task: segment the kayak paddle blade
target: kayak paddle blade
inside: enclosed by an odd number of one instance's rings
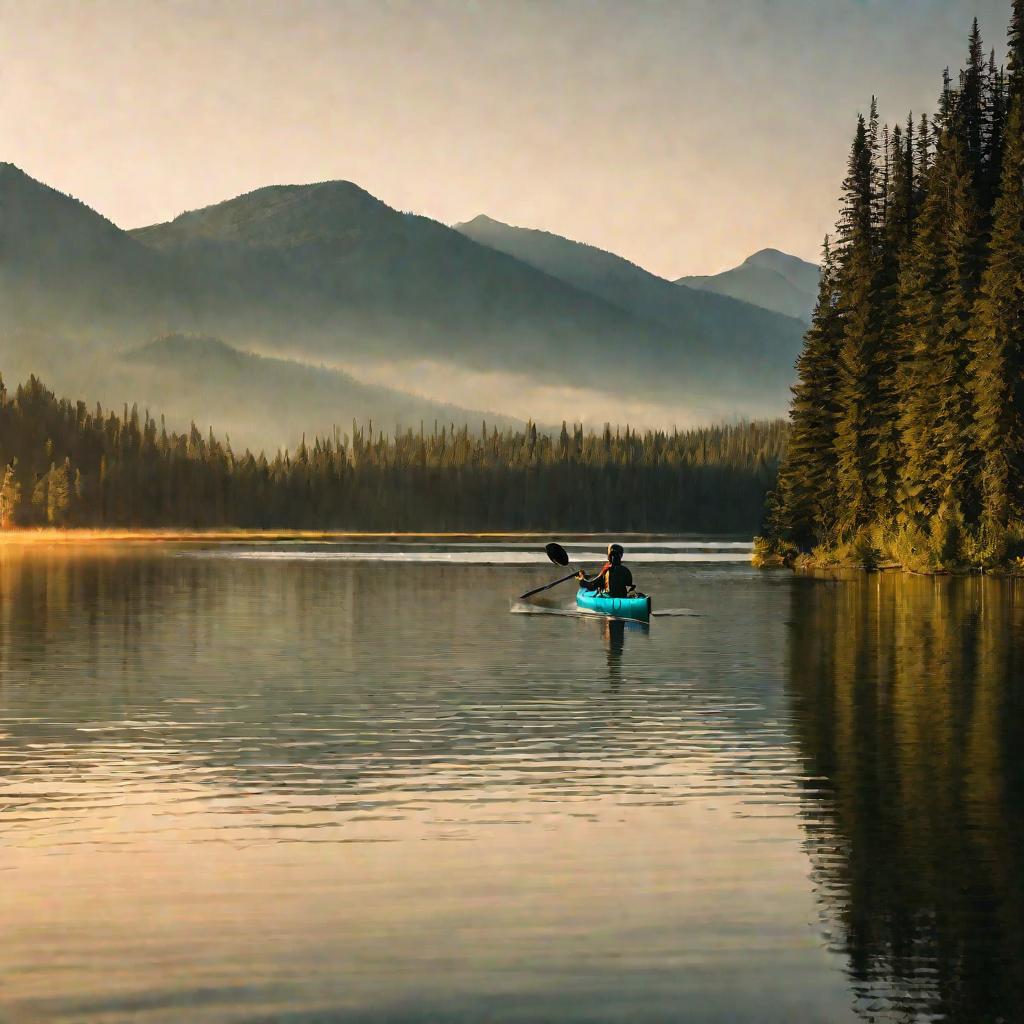
[[[565,549],[557,543],[551,542],[544,547],[548,558],[554,563],[561,566],[565,566],[569,564],[569,556]]]

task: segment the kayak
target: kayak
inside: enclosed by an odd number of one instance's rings
[[[581,609],[613,617],[643,621],[648,621],[651,613],[651,597],[645,596],[614,598],[603,592],[590,591],[580,588],[577,593],[576,600],[577,606]]]

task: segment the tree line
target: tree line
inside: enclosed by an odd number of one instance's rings
[[[825,243],[822,278],[815,312],[800,359],[791,410],[792,436],[767,513],[768,538],[781,546],[854,554],[860,559],[892,558],[908,567],[927,569],[998,563],[1019,543],[1024,515],[1024,0],[1013,0],[1006,68],[985,52],[976,18],[970,33],[966,64],[955,80],[946,70],[936,114],[880,128],[876,102],[856,122],[834,239]]]
[[[754,532],[767,494],[774,484],[789,428],[782,419],[668,432],[625,429],[587,432],[577,425],[549,434],[530,423],[524,431],[444,426],[386,436],[353,423],[352,434],[317,439],[274,454],[233,451],[229,442],[195,428],[179,434],[134,408],[115,413],[57,397],[34,376],[10,395],[0,379],[0,527],[219,527],[415,531],[573,530]]]

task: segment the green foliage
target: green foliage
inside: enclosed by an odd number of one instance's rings
[[[918,572],[995,566],[1008,556],[1010,524],[1024,519],[1024,0],[1014,0],[1011,28],[1009,81],[991,57],[986,64],[977,22],[971,28],[967,64],[956,87],[947,71],[935,120],[883,132],[880,147],[874,100],[869,118],[858,118],[843,191],[832,303],[820,304],[806,338],[791,414],[793,433],[768,518],[772,538],[806,545],[811,537],[818,545],[812,558],[871,565],[890,558]],[[831,443],[836,461],[813,458],[812,424],[817,430],[819,452]],[[821,334],[842,339],[833,353],[821,358]],[[812,509],[834,505],[833,520],[815,519]],[[821,385],[834,373],[835,391]]]
[[[989,259],[971,332],[975,350],[973,364],[976,444],[980,452],[981,525],[987,532],[1002,529],[1024,504],[1024,318],[1021,313],[1024,302],[1024,98],[1015,101],[1008,123],[1001,192],[996,203]]]
[[[791,433],[777,489],[771,496],[767,513],[769,533],[776,537],[785,537],[805,547],[830,533],[836,515],[835,486],[835,457],[837,362],[842,337],[840,316],[836,301],[838,283],[829,241],[825,238],[822,271],[813,322],[806,335],[804,349],[798,361],[798,382],[794,387],[791,408]]]
[[[0,529],[10,529],[16,525],[16,514],[21,504],[21,489],[16,474],[16,464],[11,464],[5,467],[2,479],[0,483]]]
[[[752,564],[755,568],[778,567],[790,564],[798,554],[798,550],[791,545],[770,536],[756,536],[753,543]]]
[[[946,494],[930,522],[930,548],[936,564],[941,568],[950,569],[957,567],[961,559],[961,544],[964,537],[965,526],[963,514],[958,503],[952,494]]]
[[[847,540],[831,546],[821,546],[812,553],[812,560],[815,565],[824,566],[854,566],[870,570],[877,569],[882,559],[882,554],[876,544],[874,531],[868,527],[861,527]]]
[[[211,433],[171,433],[133,408],[118,415],[57,398],[33,377],[0,406],[0,465],[5,466],[0,494],[0,524],[29,526],[208,527],[226,526],[403,531],[560,529],[565,531],[754,531],[789,431],[783,420],[668,432],[605,431],[596,435],[574,425],[551,437],[530,424],[525,431],[482,428],[479,434],[449,425],[388,437],[353,425],[352,436],[305,441],[293,452],[239,454]]]
[[[896,528],[889,540],[888,548],[892,558],[905,568],[914,572],[935,572],[938,566],[935,560],[929,536],[923,529],[910,523],[905,523]]]

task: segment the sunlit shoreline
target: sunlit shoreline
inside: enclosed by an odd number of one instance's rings
[[[413,538],[445,539],[566,538],[587,539],[608,537],[609,533],[565,533],[557,531],[441,532],[435,531],[413,532],[391,531],[320,531],[231,529],[195,530],[156,528],[149,529],[17,529],[0,531],[0,545],[68,544],[116,542],[163,543],[261,541],[266,542],[299,540],[308,541],[343,541],[352,539],[401,540]],[[687,533],[617,533],[618,538],[684,538]]]

